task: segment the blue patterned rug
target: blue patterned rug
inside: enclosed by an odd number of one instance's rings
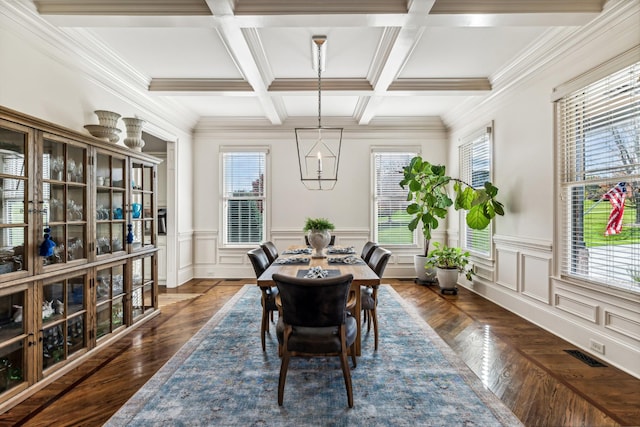
[[[483,387],[482,383],[439,337],[390,286],[382,285],[379,294],[379,315],[380,342],[378,352],[373,352],[373,329],[369,335],[363,330],[363,345],[357,368],[352,370],[354,409],[348,409],[346,392],[338,358],[293,358],[290,363],[282,408],[277,405],[277,390],[280,362],[273,325],[267,339],[267,352],[262,352],[260,342],[260,294],[256,285],[245,285],[218,313],[109,420],[107,426],[404,426],[522,426],[520,422],[498,398]]]

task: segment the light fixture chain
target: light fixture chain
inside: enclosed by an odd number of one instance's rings
[[[318,63],[317,61],[318,67],[318,128],[321,128],[321,67],[322,69],[321,62],[321,45],[317,44],[318,50]]]

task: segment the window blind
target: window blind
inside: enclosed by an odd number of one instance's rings
[[[565,95],[557,103],[559,167],[562,222],[561,226],[562,252],[560,269],[563,275],[574,277],[611,287],[640,291],[640,154],[640,61]]]
[[[466,138],[464,143],[459,147],[460,167],[460,175],[461,179],[475,188],[483,188],[486,181],[491,181],[491,127],[488,126]],[[462,220],[461,221],[463,233],[463,247],[468,250],[486,256],[491,256],[492,227],[491,223],[487,228],[481,230],[470,229],[466,224],[466,211],[461,211]]]
[[[243,152],[226,152],[222,153],[223,161],[223,199],[224,212],[223,216],[224,228],[224,244],[257,244],[261,243],[265,234],[265,180],[266,152]]]
[[[403,167],[409,164],[411,159],[415,156],[417,152],[373,152],[374,174],[374,189],[375,229],[376,234],[375,239],[379,244],[390,245],[416,245],[416,233],[410,231],[407,227],[411,217],[406,213],[407,202],[407,189],[403,189],[399,184],[403,177],[402,173]]]

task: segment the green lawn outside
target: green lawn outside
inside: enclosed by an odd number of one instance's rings
[[[600,202],[597,206],[593,207],[596,202],[587,200],[584,204],[584,239],[587,247],[593,247],[609,245],[636,244],[640,244],[640,226],[629,227],[628,224],[635,224],[635,207],[630,206],[626,206],[623,217],[621,233],[617,235],[605,236],[605,232],[611,209],[611,204],[607,201]]]
[[[407,227],[407,226],[411,219],[410,215],[403,211],[396,211],[391,216],[381,217],[378,218],[379,229],[378,232],[378,244],[409,244],[413,243],[413,233]]]

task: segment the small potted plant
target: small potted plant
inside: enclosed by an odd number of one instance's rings
[[[469,259],[470,253],[467,251],[463,252],[461,248],[457,247],[449,247],[438,242],[433,242],[434,249],[429,253],[427,260],[427,266],[435,268],[439,285],[442,293],[446,291],[451,291],[455,294],[457,294],[456,284],[459,272],[465,274],[467,280],[471,280],[473,272],[469,264]]]
[[[323,249],[328,246],[331,239],[330,231],[335,229],[335,225],[325,218],[307,218],[303,230],[308,233],[307,236],[310,246],[315,249],[312,255],[313,258],[322,258],[326,256],[323,253]]]

